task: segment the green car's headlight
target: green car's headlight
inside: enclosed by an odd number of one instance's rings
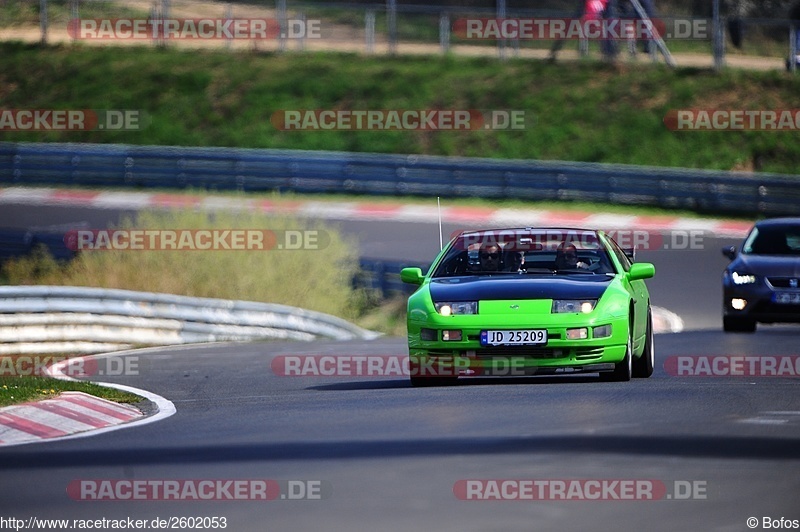
[[[440,302],[434,303],[437,312],[443,316],[477,314],[478,312],[478,305],[477,301],[472,301],[470,302]]]
[[[553,300],[551,309],[551,313],[590,313],[594,308],[598,300]]]

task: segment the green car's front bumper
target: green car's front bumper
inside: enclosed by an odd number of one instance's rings
[[[624,359],[628,347],[629,327],[627,312],[608,313],[595,311],[588,313],[552,314],[541,310],[550,308],[552,300],[533,301],[491,301],[493,309],[516,307],[514,312],[467,315],[441,316],[436,310],[410,306],[408,324],[408,342],[412,376],[502,375],[507,376],[558,373],[599,372],[612,371],[615,365]],[[495,330],[532,330],[546,330],[547,335],[545,344],[520,346],[513,345],[483,346],[480,340],[482,331]],[[599,338],[593,334],[608,325],[612,326],[610,334]],[[568,339],[568,330],[581,336],[584,328],[586,338]],[[460,339],[444,340],[444,331],[449,331],[449,335]]]

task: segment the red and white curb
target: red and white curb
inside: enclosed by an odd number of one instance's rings
[[[66,391],[53,398],[0,408],[0,445],[19,444],[33,441],[63,437],[82,432],[95,430],[132,421],[145,415],[137,408],[92,396],[82,392]]]
[[[145,390],[118,384],[97,382],[93,384],[133,393],[148,400],[155,405],[156,412],[149,416],[133,406],[117,403],[80,392],[64,391],[55,398],[9,406],[0,409],[0,447],[40,442],[80,438],[151,423],[167,418],[176,413],[175,405],[166,398]],[[66,359],[46,368],[44,374],[62,380],[77,381],[66,374],[68,366],[80,360],[110,356],[119,356],[129,353],[140,353],[146,350],[141,349]]]
[[[287,213],[303,217],[342,220],[374,220],[404,222],[435,223],[440,213],[435,204],[427,205],[386,202],[374,203],[358,201],[315,201],[248,199],[224,196],[113,191],[100,191],[48,188],[0,187],[0,204],[48,205],[55,206],[69,205],[102,209],[154,209],[191,208],[201,210],[250,210],[267,213]],[[743,238],[752,226],[751,222],[736,220],[617,214],[554,210],[498,208],[463,206],[444,206],[441,210],[442,219],[449,223],[461,223],[471,226],[515,227],[526,226],[552,226],[597,228],[606,230],[631,229],[648,231],[699,230],[720,237]]]

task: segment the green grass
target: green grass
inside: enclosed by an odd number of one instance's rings
[[[53,397],[64,391],[78,391],[121,403],[136,403],[142,401],[141,397],[130,393],[87,382],[63,381],[47,377],[29,376],[0,376],[0,407],[26,402],[39,400]]]
[[[60,109],[141,109],[151,117],[148,128],[138,132],[3,132],[2,140],[64,141],[201,146],[313,149],[623,163],[717,169],[738,169],[796,173],[800,150],[796,132],[670,132],[662,122],[668,110],[681,108],[794,109],[800,80],[783,72],[756,72],[727,70],[720,74],[698,69],[671,69],[656,65],[614,67],[595,62],[554,64],[518,59],[501,62],[491,58],[387,56],[371,57],[343,54],[301,53],[274,54],[246,52],[158,50],[146,47],[134,48],[45,47],[7,43],[0,45],[0,97],[5,108]],[[279,131],[269,121],[274,112],[288,109],[523,109],[534,125],[515,131]]]

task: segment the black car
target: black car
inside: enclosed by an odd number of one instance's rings
[[[725,332],[755,332],[757,323],[800,322],[800,218],[777,218],[757,222],[745,239],[740,251],[734,246],[723,248],[723,254],[732,260],[723,273],[723,324]]]

